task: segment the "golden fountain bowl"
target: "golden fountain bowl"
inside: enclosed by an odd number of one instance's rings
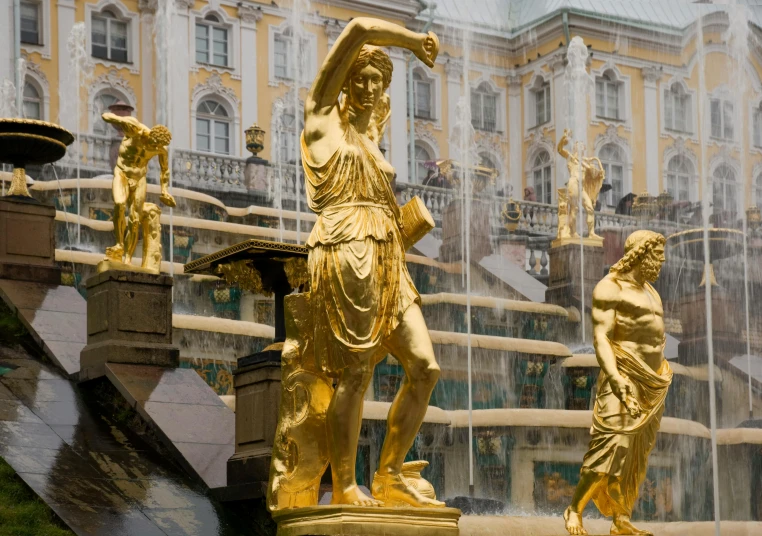
[[[74,137],[69,131],[58,125],[44,121],[14,118],[9,119],[0,119],[0,162],[10,163],[17,167],[22,168],[28,165],[40,165],[54,162],[62,158],[66,152],[66,147],[74,141]]]

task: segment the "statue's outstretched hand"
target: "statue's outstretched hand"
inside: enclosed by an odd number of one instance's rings
[[[174,207],[176,206],[176,202],[173,196],[166,191],[162,191],[161,195],[160,196],[160,201],[165,205],[170,207]]]
[[[420,43],[420,48],[414,49],[413,52],[418,58],[430,68],[434,68],[434,62],[438,54],[439,48],[439,41],[436,35],[432,32],[428,32],[428,34],[423,37]]]

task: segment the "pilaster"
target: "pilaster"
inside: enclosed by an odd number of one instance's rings
[[[646,190],[654,195],[658,195],[660,191],[658,142],[659,136],[657,95],[658,83],[662,75],[662,69],[650,66],[641,68],[644,84],[644,111],[646,151],[645,149],[646,169]]]
[[[511,186],[511,194],[515,199],[522,199],[522,148],[523,144],[522,135],[521,98],[521,76],[512,71],[506,76],[506,80],[508,87],[508,114],[507,129],[509,149],[508,171],[509,183]]]
[[[257,107],[258,98],[257,93],[257,61],[243,60],[241,64],[241,90],[242,97],[241,112],[242,116],[241,129],[239,133],[240,147],[239,154],[245,154],[246,139],[245,130],[258,120]],[[238,15],[241,21],[240,30],[240,39],[242,51],[242,58],[257,58],[257,23],[263,18],[262,10],[250,4],[239,3],[238,10]]]
[[[76,9],[75,0],[57,0],[57,31],[58,41],[57,46],[59,81],[59,98],[58,109],[59,113],[58,122],[63,127],[73,131],[77,130],[76,103],[71,102],[72,95],[76,95],[77,100],[81,98],[78,86],[78,81],[72,76],[63,76],[70,71],[67,43],[75,22],[75,15]]]
[[[408,149],[407,106],[407,63],[402,53],[397,50],[392,50],[390,56],[393,66],[393,75],[389,90],[391,105],[390,134],[390,144],[391,156],[390,161],[396,172],[398,182],[408,182],[409,178]]]
[[[565,50],[556,52],[548,59],[548,64],[551,70],[553,79],[553,102],[554,110],[552,110],[557,140],[566,128],[570,128],[568,97],[568,92],[565,74],[566,58]],[[565,160],[558,155],[553,150],[554,160],[556,165],[553,179],[553,186],[551,190],[551,199],[554,204],[557,199],[557,188],[561,187],[566,181],[567,169]]]
[[[170,41],[175,46],[170,67],[172,93],[171,98],[171,127],[173,134],[173,144],[176,149],[192,149],[190,121],[190,112],[188,108],[190,101],[189,74],[190,70],[189,9],[193,7],[193,0],[175,0],[175,11],[172,17],[171,31],[172,33]]]

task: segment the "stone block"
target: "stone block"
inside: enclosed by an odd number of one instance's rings
[[[0,279],[11,279],[56,284],[60,284],[60,270],[55,263],[55,252],[54,229],[56,209],[52,206],[41,204],[31,199],[29,201],[15,198],[0,198]]]
[[[440,260],[444,262],[456,262],[462,260],[464,249],[464,241],[462,221],[465,216],[463,202],[456,199],[450,203],[444,211],[442,217],[443,240],[440,249]],[[477,263],[483,258],[492,254],[492,248],[490,240],[490,204],[480,200],[471,200],[470,215],[467,225],[470,232],[469,241],[471,262]]]
[[[549,279],[545,297],[545,302],[566,307],[571,306],[580,307],[582,295],[582,269],[580,259],[581,251],[580,244],[553,245],[549,251]],[[593,287],[604,277],[604,247],[589,245],[585,245],[582,249],[584,253],[584,298],[585,308],[589,308],[591,303]]]
[[[104,366],[106,362],[174,367],[179,366],[179,349],[172,345],[172,280],[171,276],[123,271],[107,271],[91,277],[87,282],[88,299],[87,304],[87,346],[82,350],[81,361],[80,382],[101,376],[105,373]]]

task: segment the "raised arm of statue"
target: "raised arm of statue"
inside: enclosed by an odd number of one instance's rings
[[[569,130],[565,129],[561,138],[559,141],[557,148],[558,153],[565,159],[569,158],[570,154],[565,148],[566,143],[567,144],[571,134]]]
[[[135,118],[131,116],[119,116],[109,112],[107,112],[102,114],[102,119],[107,122],[116,125],[124,132],[126,136],[131,136],[139,133],[144,130],[147,132],[149,129]]]
[[[398,46],[410,50],[429,67],[433,67],[439,46],[438,40],[433,33],[423,34],[416,33],[396,24],[376,19],[359,17],[352,20],[342,32],[329,52],[318,72],[305,102],[305,120],[312,114],[327,114],[337,105],[339,96],[347,76],[354,66],[363,45],[368,44],[378,46]],[[309,125],[305,124],[305,136],[310,136]]]

